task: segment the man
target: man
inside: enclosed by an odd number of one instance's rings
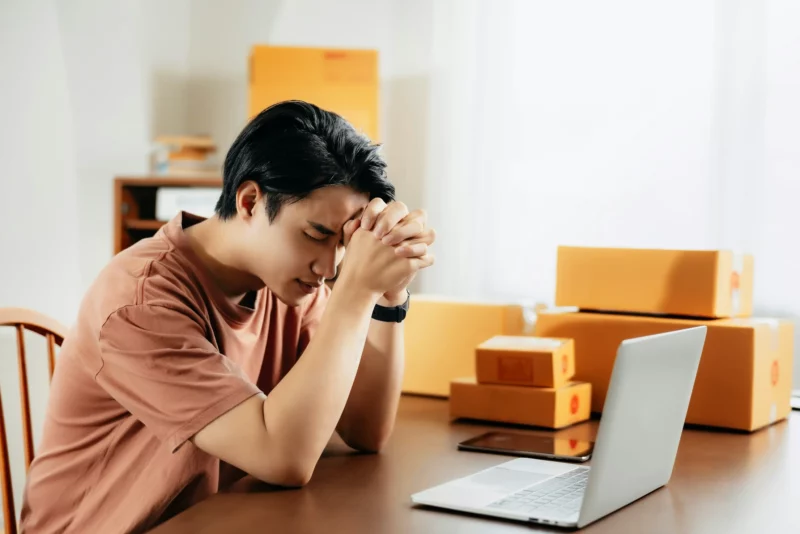
[[[264,111],[245,128],[226,155],[222,193],[214,217],[204,220],[183,212],[158,232],[115,257],[87,292],[76,323],[62,347],[52,384],[41,445],[28,477],[21,519],[22,532],[140,532],[151,527],[219,489],[220,460],[272,485],[302,486],[308,482],[322,452],[335,430],[354,449],[380,451],[392,431],[400,390],[403,362],[402,317],[408,301],[407,287],[418,271],[434,263],[427,247],[435,241],[424,214],[393,201],[394,187],[386,180],[385,165],[374,146],[339,116],[302,102],[283,102]],[[348,257],[337,278],[346,247]],[[337,279],[332,290],[323,282]]]

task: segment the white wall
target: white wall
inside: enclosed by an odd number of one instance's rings
[[[0,69],[4,73],[0,91],[0,147],[3,170],[0,179],[0,212],[2,219],[0,234],[0,281],[0,304],[34,307],[63,320],[70,319],[78,291],[75,282],[78,272],[77,177],[75,173],[73,119],[54,3],[46,2],[35,4],[20,1],[0,3]]]
[[[118,175],[146,173],[148,169],[148,154],[151,138],[160,133],[183,133],[187,116],[186,77],[189,28],[189,0],[178,0],[167,2],[128,0],[105,2],[101,0],[73,0],[58,4],[64,58],[66,62],[74,121],[80,230],[81,292],[86,289],[113,254],[113,178]]]
[[[67,76],[60,45],[60,34],[54,2],[30,2],[22,0],[0,3],[0,72],[4,73],[0,91],[0,159],[4,163],[0,182],[0,306],[21,306],[34,308],[64,321],[70,320],[79,294],[78,238],[77,189],[74,155],[73,115],[69,103]],[[0,382],[8,428],[21,429],[14,337],[8,329],[0,329]],[[46,369],[41,346],[34,345],[30,352],[31,384],[35,389],[32,408],[36,429],[40,428],[46,393]],[[10,452],[16,504],[19,511],[24,480],[21,434],[10,432]]]

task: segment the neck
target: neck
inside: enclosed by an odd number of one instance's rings
[[[264,285],[260,280],[242,268],[238,260],[235,250],[236,236],[235,229],[236,221],[222,221],[216,215],[208,219],[192,226],[185,231],[188,241],[194,252],[222,291],[231,298],[238,301],[248,292],[261,289]]]

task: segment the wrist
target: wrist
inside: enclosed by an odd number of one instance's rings
[[[347,301],[356,304],[372,307],[376,304],[381,297],[381,293],[369,289],[360,284],[351,282],[349,278],[341,277],[336,282],[335,287],[338,288],[337,292],[345,296]]]
[[[378,299],[377,304],[386,307],[395,307],[400,306],[405,303],[408,298],[408,293],[405,288],[401,290],[396,292],[389,292],[385,293]]]

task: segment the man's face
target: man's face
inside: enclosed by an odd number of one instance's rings
[[[246,241],[245,257],[248,270],[262,281],[280,300],[290,306],[297,306],[313,296],[326,279],[333,278],[344,255],[343,236],[343,226],[347,222],[358,217],[369,202],[369,196],[345,186],[330,186],[315,190],[303,200],[283,205],[275,219],[270,224],[266,210],[266,198],[262,196],[257,200]]]

